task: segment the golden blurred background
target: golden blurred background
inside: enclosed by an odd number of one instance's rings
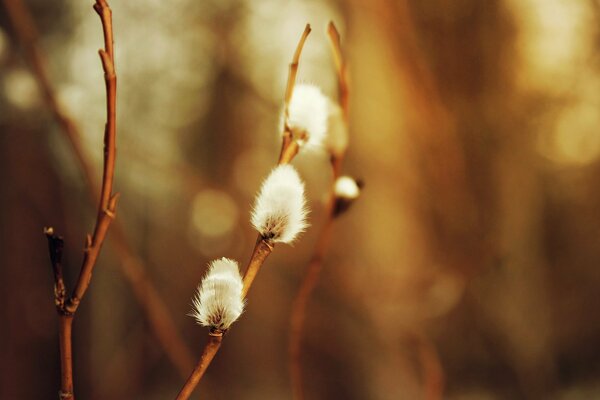
[[[362,197],[336,224],[324,272],[310,304],[305,328],[302,361],[307,399],[549,399],[572,400],[600,398],[600,314],[595,307],[600,291],[600,6],[598,0],[409,0],[333,1],[299,0],[113,1],[118,93],[118,153],[115,189],[122,194],[117,214],[131,253],[126,258],[116,239],[105,244],[89,291],[74,321],[75,391],[81,399],[173,399],[184,380],[185,354],[178,366],[166,354],[138,300],[147,288],[134,295],[131,284],[139,275],[123,276],[128,262],[144,269],[193,359],[200,353],[207,333],[188,316],[192,296],[209,260],[224,256],[247,261],[256,236],[248,221],[252,200],[280,151],[279,118],[289,63],[305,23],[313,27],[300,62],[299,80],[319,85],[334,98],[338,82],[324,27],[330,19],[338,26],[350,68],[350,147],[343,171],[366,182]],[[59,380],[57,325],[52,293],[52,275],[42,228],[52,224],[66,239],[65,267],[69,284],[77,278],[85,234],[93,227],[96,205],[89,201],[83,172],[39,85],[9,8],[22,0],[4,0],[0,9],[0,250],[0,399],[55,399]],[[198,399],[290,399],[287,347],[291,304],[324,218],[323,203],[331,178],[325,153],[306,153],[294,161],[307,183],[311,227],[293,247],[279,246],[260,273],[242,318],[232,329],[194,397]],[[77,125],[86,157],[100,178],[105,91],[97,49],[102,46],[102,29],[89,1],[56,2],[25,0],[38,34],[31,39],[40,50],[60,107]]]

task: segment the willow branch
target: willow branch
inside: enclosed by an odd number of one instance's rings
[[[306,40],[311,31],[310,24],[307,24],[298,44],[291,63],[289,67],[289,72],[284,101],[285,116],[288,117],[288,107],[294,90],[299,63],[299,60]]]
[[[106,39],[111,43],[105,42],[105,49],[100,51],[105,78],[107,97],[107,121],[104,136],[104,164],[102,185],[98,213],[93,235],[87,235],[83,260],[79,276],[72,294],[67,299],[66,290],[63,278],[61,263],[63,244],[63,239],[54,234],[53,228],[46,228],[45,233],[48,240],[50,256],[55,280],[55,302],[59,316],[59,341],[61,372],[61,386],[58,397],[63,400],[74,400],[72,353],[72,329],[73,319],[81,300],[89,286],[93,270],[110,225],[115,216],[118,195],[112,194],[116,152],[116,79],[112,49],[112,27],[111,13],[105,1],[98,0],[94,7],[100,16]]]
[[[96,224],[92,235],[87,235],[82,266],[73,293],[65,305],[65,311],[70,314],[75,313],[90,284],[92,273],[109,228],[112,221],[115,217],[118,194],[112,194],[116,153],[116,77],[113,54],[111,10],[105,0],[97,0],[94,8],[100,17],[104,32],[105,48],[99,51],[104,71],[104,77],[106,85],[107,103],[107,119],[104,136],[104,160],[101,193]]]
[[[308,303],[321,275],[325,256],[330,245],[334,220],[340,215],[335,192],[335,184],[341,173],[344,153],[336,155],[331,154],[330,163],[332,174],[332,183],[326,207],[326,215],[324,223],[320,231],[314,250],[299,288],[293,301],[290,322],[290,332],[288,345],[290,374],[293,398],[299,400],[304,398],[304,394],[302,382],[302,370],[300,358],[302,343],[302,334]],[[346,64],[342,55],[340,40],[340,36],[334,24],[330,22],[328,26],[328,33],[338,76],[340,96],[340,103],[343,110],[346,123],[348,123],[348,105],[349,93]]]
[[[300,360],[300,356],[302,343],[302,332],[306,315],[306,311],[309,300],[318,282],[323,266],[323,261],[330,243],[333,225],[335,218],[335,196],[332,191],[329,198],[327,208],[327,217],[319,233],[316,245],[299,288],[292,304],[290,323],[290,332],[288,345],[290,376],[291,378],[293,399],[303,399],[304,395],[302,383],[302,369]]]
[[[211,332],[208,337],[208,341],[204,348],[201,356],[196,366],[183,387],[177,396],[175,400],[185,400],[189,398],[196,386],[197,386],[220,347],[222,342],[223,336],[223,332]]]
[[[420,332],[415,334],[418,350],[418,356],[422,371],[421,376],[423,383],[423,400],[442,400],[444,396],[445,377],[444,370],[437,351],[433,342],[429,339],[425,333]]]
[[[327,33],[330,40],[329,40],[331,47],[338,78],[339,101],[346,121],[348,121],[349,113],[349,77],[347,65],[343,56],[341,45],[340,35],[332,20],[328,25]]]
[[[294,138],[288,124],[289,110],[289,104],[294,90],[299,63],[303,48],[307,38],[311,31],[310,23],[306,25],[298,43],[289,67],[289,71],[284,100],[284,130],[282,138],[282,145],[278,161],[278,165],[286,164],[290,163],[297,154],[300,148],[299,144]],[[273,249],[273,244],[259,235],[251,258],[245,272],[243,280],[244,284],[243,289],[243,296],[246,296],[260,268]]]
[[[177,331],[171,316],[159,293],[147,275],[144,263],[135,253],[128,241],[121,224],[117,220],[112,223],[109,239],[115,247],[116,254],[120,261],[119,266],[132,290],[137,301],[141,306],[153,332],[168,357],[177,368],[182,377],[186,377],[194,362],[189,349]],[[81,142],[81,134],[75,122],[62,107],[57,99],[56,92],[47,73],[45,58],[37,43],[38,34],[35,23],[30,13],[21,0],[3,0],[9,16],[33,73],[43,93],[45,102],[72,148],[74,154],[84,176],[90,200],[94,204],[101,195],[98,191],[99,185],[94,175],[92,166],[85,155]],[[114,47],[109,36],[110,49],[109,54],[114,53]],[[109,32],[112,37],[112,31],[105,32],[105,43]],[[105,192],[102,198],[106,198]]]
[[[299,148],[298,143],[293,139],[287,122],[289,102],[293,93],[301,53],[305,42],[311,30],[310,25],[307,24],[298,44],[291,63],[289,73],[284,100],[284,132],[281,151],[278,161],[278,165],[290,163],[298,152]],[[201,357],[196,367],[186,382],[176,399],[177,400],[187,399],[200,381],[215,355],[220,347],[222,339],[222,332],[212,332],[209,336],[209,340],[204,349]],[[260,269],[274,248],[274,243],[268,239],[259,234],[251,256],[244,273],[243,279],[242,298],[246,297]]]
[[[310,24],[307,24],[298,43],[290,65],[284,98],[284,128],[282,144],[280,155],[278,160],[278,164],[288,164],[295,156],[299,150],[299,145],[294,139],[288,122],[289,114],[289,106],[293,93],[296,82],[296,77],[299,66],[299,61],[306,40],[311,31]]]
[[[242,296],[245,298],[253,282],[261,267],[274,248],[274,245],[270,242],[266,240],[259,235],[250,260],[243,277],[243,283]]]
[[[81,135],[79,135],[76,125],[59,104],[53,87],[47,73],[45,57],[38,47],[37,42],[38,34],[35,23],[30,13],[21,0],[3,0],[8,15],[16,33],[18,39],[21,44],[36,80],[43,94],[45,102],[73,148],[78,162],[81,166],[87,182],[93,182],[94,178],[92,172],[92,168],[85,157],[81,143]],[[96,197],[94,193],[94,201],[96,201]],[[97,186],[93,185],[95,191]]]

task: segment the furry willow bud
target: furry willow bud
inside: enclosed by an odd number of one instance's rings
[[[244,307],[244,301],[242,295],[243,282],[239,271],[237,262],[233,260],[224,258],[210,262],[208,271],[202,281],[193,300],[193,309],[190,315],[195,318],[198,323],[209,328],[221,331],[227,330],[239,317],[243,311]]]
[[[341,176],[336,180],[334,189],[336,197],[343,198],[351,200],[355,199],[359,196],[360,192],[360,188],[356,181],[352,178],[348,176]]]
[[[340,176],[336,181],[334,186],[335,204],[334,215],[338,216],[347,210],[360,195],[360,185],[353,178],[346,176]]]
[[[328,114],[328,106],[329,100],[316,85],[304,84],[298,84],[294,89],[288,108],[288,125],[292,132],[293,137],[297,140],[300,145],[319,146],[322,144],[327,132]]]
[[[304,191],[304,184],[293,166],[288,164],[278,166],[273,170],[264,182],[256,199],[251,219],[252,224],[259,232],[263,238],[276,242],[291,243],[307,226],[306,218],[307,212]]]

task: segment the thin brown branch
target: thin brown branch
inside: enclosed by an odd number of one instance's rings
[[[296,77],[299,65],[300,57],[306,40],[311,31],[310,24],[307,24],[300,39],[289,67],[289,71],[284,98],[284,128],[281,152],[278,160],[278,164],[288,164],[295,156],[299,150],[299,144],[294,139],[288,123],[289,113],[289,106],[293,93],[296,81]]]
[[[306,315],[306,311],[309,300],[318,282],[323,266],[323,261],[330,243],[333,225],[335,219],[334,212],[335,195],[332,190],[328,202],[326,219],[319,233],[316,245],[299,288],[294,299],[292,306],[290,322],[290,332],[288,346],[290,375],[291,379],[293,399],[303,399],[304,395],[302,381],[302,370],[300,357],[302,342],[302,332]]]
[[[8,15],[23,49],[39,86],[43,93],[45,102],[73,148],[76,157],[78,162],[81,166],[87,182],[92,182],[95,180],[92,173],[93,169],[86,158],[81,143],[81,135],[79,135],[77,128],[72,120],[62,108],[59,103],[53,86],[48,76],[45,58],[43,54],[37,46],[37,41],[38,35],[35,23],[29,11],[24,5],[22,0],[3,0]],[[93,185],[94,197],[94,203],[96,200],[96,195],[97,185]]]
[[[339,100],[346,122],[348,122],[349,114],[349,75],[347,65],[343,56],[340,35],[332,20],[328,25],[327,33],[330,40],[329,40],[331,47],[338,78],[338,82]]]
[[[54,234],[54,230],[50,228],[45,230],[49,243],[50,255],[55,278],[55,299],[59,316],[59,339],[61,370],[61,381],[60,398],[66,400],[74,400],[72,354],[72,326],[74,315],[91,281],[92,273],[110,225],[115,216],[118,195],[112,194],[116,151],[115,141],[116,137],[116,78],[112,53],[112,43],[105,42],[105,50],[100,52],[105,75],[107,98],[107,120],[104,138],[104,163],[103,176],[98,214],[93,234],[86,237],[86,241],[82,266],[73,292],[69,298],[58,298],[59,287],[64,288],[61,265],[60,265],[63,244],[62,239]],[[112,40],[112,23],[110,10],[104,1],[99,0],[94,7],[100,16],[106,40]]]
[[[107,103],[107,119],[104,137],[104,155],[103,176],[101,188],[101,195],[96,223],[92,236],[86,240],[83,263],[73,293],[65,306],[65,311],[71,314],[75,313],[90,284],[92,273],[108,230],[112,221],[115,217],[118,194],[112,194],[116,153],[116,77],[112,52],[112,21],[110,9],[105,1],[98,0],[94,8],[99,14],[105,35],[105,50],[99,50],[104,71],[104,77],[106,85]]]
[[[285,116],[288,117],[288,112],[287,110],[294,90],[299,63],[299,60],[306,40],[311,31],[310,24],[307,24],[298,44],[291,63],[289,67],[289,72],[285,95],[284,100]]]
[[[266,259],[270,254],[274,248],[273,244],[263,238],[259,234],[254,250],[243,277],[243,282],[242,297],[246,297],[249,290],[260,268]]]
[[[169,359],[177,368],[182,377],[186,377],[194,362],[190,350],[179,334],[164,302],[148,276],[143,262],[135,253],[128,241],[120,223],[117,219],[112,225],[109,239],[115,247],[117,255],[120,261],[119,266],[149,322],[151,328]],[[99,185],[81,143],[81,134],[75,122],[61,106],[57,99],[56,92],[47,73],[45,58],[37,43],[38,33],[33,19],[21,0],[3,0],[10,19],[40,88],[44,95],[45,102],[61,129],[71,147],[84,176],[90,200],[94,204],[100,196],[105,203],[108,191],[102,194],[98,193]],[[105,60],[101,52],[103,66],[110,67],[108,60],[114,52],[112,30],[103,29],[105,42],[109,43],[108,50],[103,50],[109,57]]]
[[[205,347],[197,365],[176,398],[176,400],[188,399],[191,394],[198,384],[215,356],[221,345],[223,332],[216,331],[209,334],[209,340]],[[252,255],[249,261],[244,274],[243,279],[242,298],[246,297],[251,286],[262,265],[273,250],[273,244],[259,235],[256,242]]]
[[[343,161],[345,153],[335,155],[331,153],[330,162],[332,173],[332,182],[326,208],[326,218],[319,234],[314,250],[299,288],[293,301],[290,320],[290,330],[288,346],[289,356],[289,364],[293,398],[299,400],[304,398],[304,394],[302,382],[302,369],[300,357],[302,344],[302,334],[308,303],[321,275],[325,256],[330,245],[334,221],[340,215],[335,192],[335,183],[341,174]],[[338,76],[340,95],[340,103],[343,110],[346,123],[348,122],[348,105],[349,93],[346,64],[343,57],[340,42],[340,36],[334,24],[330,22],[328,28],[328,33]]]
[[[444,396],[445,377],[444,370],[434,343],[429,339],[425,333],[420,332],[415,334],[418,347],[418,357],[422,369],[421,378],[423,382],[423,400],[441,400]]]
[[[298,44],[291,64],[288,79],[284,101],[284,113],[286,121],[284,121],[284,132],[281,151],[278,161],[278,165],[290,163],[299,150],[299,145],[293,138],[287,123],[288,107],[294,88],[299,61],[303,46],[311,30],[310,25],[307,24]],[[200,381],[206,370],[210,364],[221,344],[222,336],[218,336],[218,339],[214,338],[215,333],[211,333],[209,340],[203,352],[199,362],[175,400],[180,400],[187,399]],[[270,241],[264,238],[259,234],[254,248],[243,277],[242,298],[246,297],[260,269],[273,250],[274,244]],[[219,343],[214,343],[217,339]]]
[[[176,398],[176,400],[185,400],[189,398],[196,386],[197,386],[220,347],[222,342],[223,336],[223,332],[211,332],[208,337],[208,341],[204,348],[204,349],[198,363],[190,376]]]
[[[59,400],[75,400],[74,392],[73,377],[72,343],[72,331],[73,315],[71,314],[59,313],[59,343],[61,372],[61,384],[59,394]]]

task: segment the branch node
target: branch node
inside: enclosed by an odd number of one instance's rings
[[[92,236],[88,233],[86,236],[84,247],[84,252],[89,252],[93,245],[93,240]]]
[[[59,400],[68,400],[73,399],[74,395],[75,394],[71,391],[67,391],[59,390],[58,395],[59,393]]]
[[[105,208],[103,211],[105,215],[112,219],[115,219],[116,215],[116,213],[108,208]]]

